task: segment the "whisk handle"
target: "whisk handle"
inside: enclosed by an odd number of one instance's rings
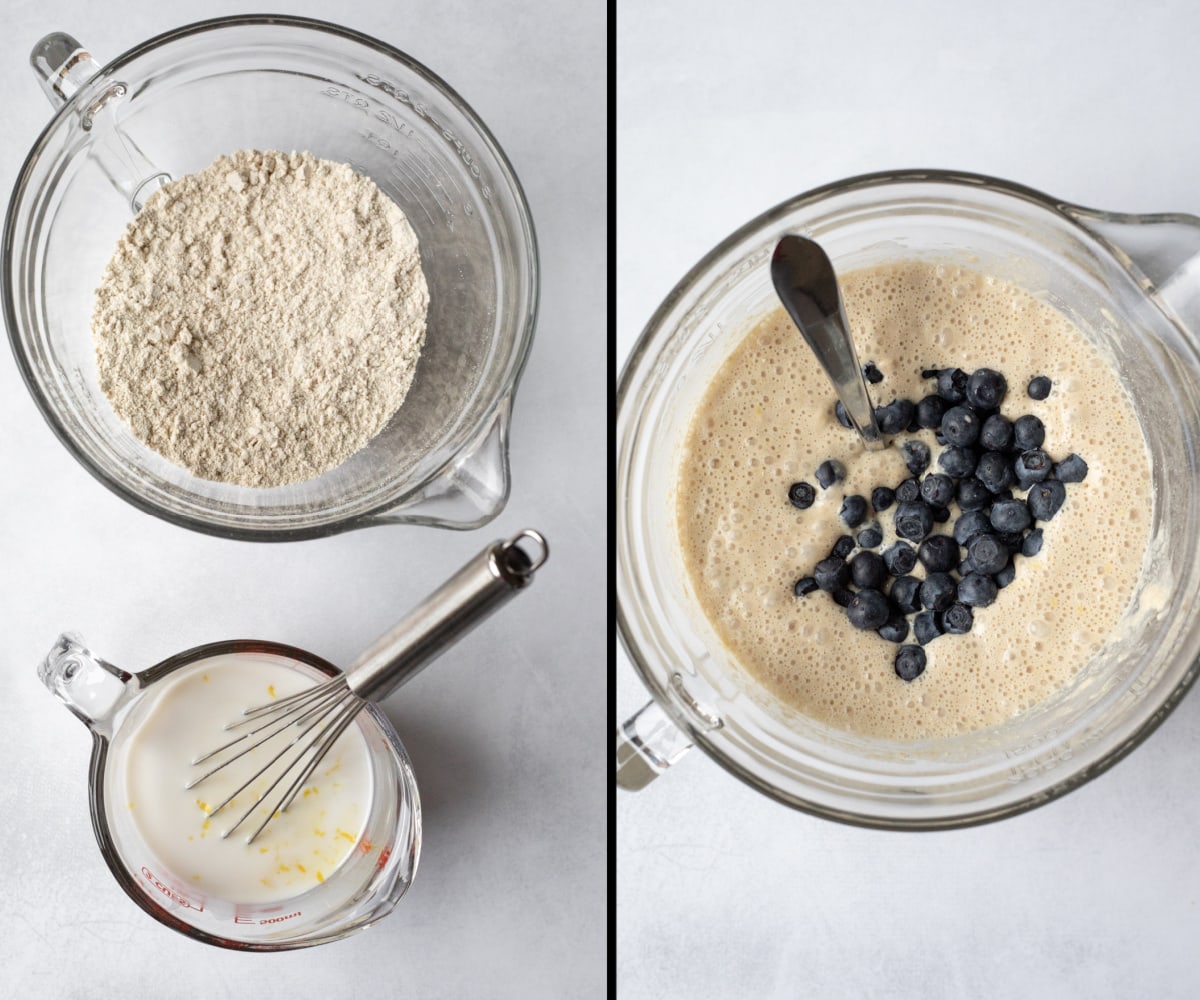
[[[412,678],[428,663],[531,582],[534,574],[548,557],[548,545],[540,533],[527,528],[506,541],[494,542],[477,555],[361,655],[346,671],[346,680],[352,691],[362,699],[378,701]],[[522,544],[534,550],[532,556]]]

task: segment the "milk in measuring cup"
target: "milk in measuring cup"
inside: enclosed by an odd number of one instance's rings
[[[207,815],[281,749],[283,740],[274,740],[222,769],[190,791],[184,786],[213,765],[191,765],[192,760],[226,743],[244,730],[225,731],[226,724],[240,718],[243,711],[312,686],[315,678],[276,661],[236,652],[203,660],[164,681],[162,693],[145,706],[130,737],[122,742],[110,773],[111,810],[126,809],[159,869],[153,876],[199,898],[215,898],[243,903],[269,903],[292,898],[322,883],[355,851],[372,849],[362,838],[371,803],[371,765],[366,742],[358,726],[350,725],[307,781],[287,811],[275,817],[252,845],[245,842],[267,815],[263,805],[227,838],[221,837],[260,796],[273,776],[270,772],[241,793],[215,817]],[[268,801],[273,804],[298,771],[278,786]]]

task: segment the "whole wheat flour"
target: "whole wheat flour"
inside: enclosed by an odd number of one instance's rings
[[[96,290],[92,320],[100,384],[121,419],[152,449],[201,478],[258,487],[278,486],[311,478],[342,462],[379,432],[406,397],[424,340],[428,297],[415,234],[401,210],[369,180],[347,166],[300,153],[239,151],[161,188],[126,228]]]

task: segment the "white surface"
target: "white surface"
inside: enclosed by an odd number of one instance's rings
[[[695,260],[740,224],[795,193],[854,174],[898,167],[958,167],[1016,180],[1076,203],[1129,212],[1200,212],[1200,135],[1188,121],[1200,78],[1193,42],[1200,31],[1200,9],[1191,4],[760,3],[673,2],[622,4],[618,36],[618,359],[622,362],[655,307]],[[853,829],[791,811],[748,789],[696,750],[644,792],[617,796],[618,988],[621,998],[829,997],[880,998],[1195,996],[1200,980],[1193,952],[1200,923],[1200,866],[1196,865],[1200,804],[1195,762],[1200,743],[1200,698],[1193,694],[1151,739],[1112,771],[1060,801],[1000,824],[950,833],[901,834]],[[616,667],[618,717],[624,719],[646,700],[645,688],[622,656]]]
[[[0,871],[0,998],[101,998],[596,997],[605,995],[604,765],[586,731],[600,731],[605,681],[597,659],[605,641],[603,446],[605,441],[605,289],[595,277],[606,256],[604,22],[601,7],[580,7],[567,19],[554,1],[330,5],[296,0],[286,12],[335,20],[384,40],[413,55],[450,82],[493,130],[524,184],[540,239],[543,270],[540,327],[516,403],[512,435],[513,492],[507,509],[493,525],[466,535],[416,527],[379,527],[324,540],[258,546],[200,536],[139,513],[96,483],[57,443],[29,397],[5,346],[0,364],[0,593],[3,688],[0,747],[7,771],[0,793],[5,849]],[[344,664],[486,542],[529,525],[545,532],[552,556],[535,586],[392,698],[386,706],[413,758],[424,806],[424,849],[415,885],[393,914],[363,934],[312,950],[275,955],[238,955],[198,944],[156,924],[121,893],[96,850],[86,804],[89,734],[38,682],[34,668],[62,628],[79,629],[98,653],[128,669],[142,669],[177,651],[214,639],[256,636],[289,642]],[[0,188],[7,196],[26,151],[51,113],[27,65],[28,50],[48,30],[67,30],[108,59],[151,35],[208,16],[244,12],[244,2],[59,1],[5,5],[1,43]]]

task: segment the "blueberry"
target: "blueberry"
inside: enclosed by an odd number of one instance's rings
[[[917,558],[929,573],[949,571],[957,567],[960,555],[958,543],[951,537],[947,535],[932,535],[922,541],[917,551]]]
[[[896,655],[894,663],[894,671],[900,679],[906,682],[911,682],[923,673],[926,665],[926,656],[924,650],[917,646],[909,644],[901,646]]]
[[[805,576],[797,580],[794,586],[794,590],[795,596],[800,597],[804,596],[818,589],[817,581],[811,576]]]
[[[1004,454],[997,452],[986,452],[981,457],[976,467],[975,475],[991,493],[998,494],[1012,486],[1016,480],[1011,463]]]
[[[973,607],[986,607],[992,604],[996,597],[998,588],[994,580],[989,576],[975,572],[966,574],[959,582],[957,590],[958,602]]]
[[[890,613],[887,599],[878,589],[861,589],[853,598],[847,608],[847,617],[856,628],[864,630],[875,630],[885,625],[890,617]]]
[[[908,470],[912,476],[917,477],[924,473],[930,463],[930,449],[924,442],[917,440],[911,440],[904,443],[901,450]]]
[[[844,608],[848,608],[855,596],[854,591],[844,587],[833,591],[831,596],[836,604]]]
[[[943,416],[951,404],[941,396],[935,395],[929,395],[918,401],[916,409],[916,415],[918,426],[924,429],[936,429],[940,426]]]
[[[973,372],[969,377],[966,388],[966,401],[977,409],[991,411],[999,408],[1007,391],[1007,384],[1003,375],[991,369],[982,368]]]
[[[941,432],[947,443],[952,446],[966,447],[975,444],[978,439],[981,427],[979,415],[973,408],[963,405],[953,407],[944,414],[941,426]]]
[[[1015,565],[1011,559],[998,573],[994,574],[993,578],[996,584],[997,588],[1001,589],[1010,585],[1015,577]]]
[[[934,523],[945,523],[949,521],[951,516],[949,508],[945,506],[931,507]]]
[[[920,486],[921,499],[930,506],[945,507],[952,501],[955,495],[955,485],[953,481],[947,474],[933,473],[923,479]]]
[[[860,547],[864,549],[872,549],[876,548],[881,544],[883,537],[881,529],[877,523],[871,523],[857,534],[857,542]]]
[[[970,566],[974,572],[990,576],[1002,570],[1009,560],[1009,549],[997,536],[987,533],[981,533],[972,538],[967,547]]]
[[[903,575],[895,578],[892,583],[889,593],[890,600],[897,611],[902,614],[911,614],[921,609],[919,593],[922,581],[912,575]]]
[[[868,362],[863,368],[863,374],[867,381],[872,384],[877,384],[882,381],[884,377],[874,362]]]
[[[853,424],[842,402],[839,399],[835,404],[835,415],[839,423],[844,427],[848,429],[853,429]]]
[[[831,551],[831,555],[844,560],[848,557],[855,547],[855,540],[849,535],[841,535],[835,543]]]
[[[922,606],[928,610],[938,611],[947,608],[955,599],[956,586],[954,580],[948,572],[934,572],[928,574],[920,587],[920,598]]]
[[[896,533],[902,538],[912,541],[919,541],[929,534],[933,526],[933,511],[923,503],[917,502],[906,502],[898,504],[894,516],[894,522]]]
[[[839,512],[839,518],[850,528],[858,527],[867,517],[867,501],[861,495],[853,494],[845,497]]]
[[[984,449],[991,451],[1005,451],[1011,446],[1013,438],[1013,425],[1007,418],[997,412],[987,417],[981,428],[979,442]]]
[[[1032,485],[1046,479],[1050,474],[1053,464],[1046,452],[1040,449],[1035,449],[1022,452],[1013,462],[1013,468],[1018,488],[1027,489]]]
[[[913,502],[919,499],[920,495],[920,485],[917,479],[913,478],[909,478],[901,482],[895,490],[895,499],[901,503]]]
[[[972,538],[983,532],[991,532],[991,524],[988,512],[983,510],[965,512],[956,520],[953,532],[954,537],[960,546],[967,546]]]
[[[792,505],[800,509],[806,509],[812,506],[815,498],[815,489],[806,482],[801,481],[791,484],[788,493],[788,498]]]
[[[913,633],[919,644],[924,646],[942,634],[935,612],[927,611],[918,612],[913,621]]]
[[[888,575],[882,557],[876,553],[868,551],[860,551],[849,562],[852,583],[861,588],[871,588],[878,589],[883,585]]]
[[[990,521],[994,529],[998,532],[1020,532],[1032,522],[1030,512],[1025,502],[1019,499],[998,500],[991,506]]]
[[[1025,536],[1023,531],[1013,531],[1009,532],[996,532],[997,539],[1007,548],[1010,553],[1017,553],[1021,551]]]
[[[964,634],[970,631],[973,623],[973,613],[967,605],[956,602],[942,612],[940,624],[943,632],[947,634]]]
[[[845,475],[845,469],[839,462],[832,460],[826,460],[819,465],[815,474],[819,484],[823,489],[827,489],[836,482],[842,480]]]
[[[876,512],[881,512],[889,508],[895,502],[896,496],[895,491],[890,488],[881,486],[872,490],[871,499],[872,506]]]
[[[851,569],[843,559],[833,555],[817,563],[813,573],[813,577],[817,585],[821,590],[832,593],[847,586],[851,579]]]
[[[1028,507],[1034,518],[1040,521],[1047,521],[1054,517],[1063,504],[1066,494],[1065,486],[1058,480],[1048,480],[1033,486],[1029,491],[1027,502]]]
[[[1022,451],[1028,451],[1041,448],[1045,438],[1045,428],[1043,422],[1037,417],[1028,413],[1018,418],[1013,425],[1013,447]]]
[[[1036,555],[1041,551],[1043,543],[1043,530],[1040,528],[1035,528],[1026,535],[1023,541],[1021,552],[1024,557],[1032,557]]]
[[[1081,482],[1087,477],[1088,467],[1085,461],[1076,454],[1072,453],[1053,466],[1053,477],[1063,483],[1076,483]]]
[[[992,494],[982,482],[974,475],[959,481],[957,492],[957,499],[960,509],[965,512],[981,510],[992,503]]]
[[[939,396],[952,403],[962,402],[966,397],[966,390],[969,376],[963,370],[956,368],[952,369],[943,369],[938,375],[937,387]]]
[[[883,554],[883,559],[886,567],[891,574],[898,577],[910,573],[916,564],[917,558],[916,551],[913,547],[902,541],[896,541]]]
[[[968,447],[950,447],[942,451],[938,459],[938,464],[947,475],[960,479],[973,475],[979,457],[975,449]]]
[[[1035,400],[1043,400],[1047,398],[1051,390],[1051,380],[1045,376],[1036,376],[1028,382],[1027,393],[1029,397]]]
[[[908,636],[910,628],[907,619],[902,615],[894,614],[877,631],[881,638],[894,643],[903,643]]]
[[[898,434],[906,430],[915,413],[914,403],[907,399],[898,399],[887,405],[875,407],[875,418],[881,433],[889,436]]]

